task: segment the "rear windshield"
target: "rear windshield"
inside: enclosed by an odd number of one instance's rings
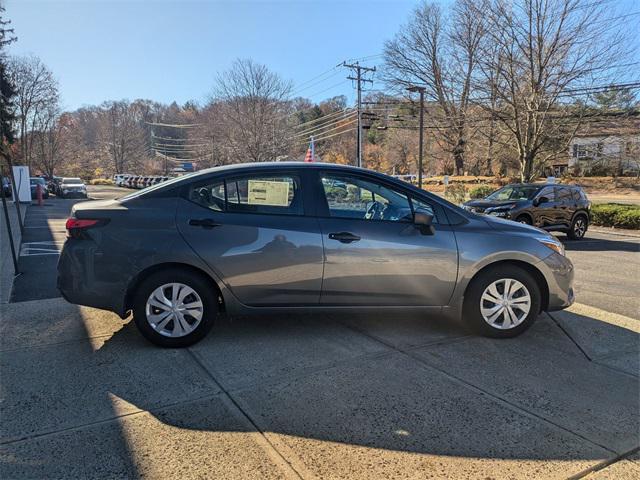
[[[64,178],[62,181],[62,183],[70,184],[74,184],[83,183],[81,179],[79,178]]]
[[[41,184],[45,184],[45,179],[43,178],[31,178],[30,181],[31,185]]]

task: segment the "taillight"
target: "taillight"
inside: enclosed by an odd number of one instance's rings
[[[67,231],[67,236],[73,238],[80,238],[84,230],[97,226],[104,225],[107,221],[103,219],[86,219],[68,218],[65,227]]]

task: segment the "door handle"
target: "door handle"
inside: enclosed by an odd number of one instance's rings
[[[338,232],[336,233],[331,233],[328,235],[329,239],[337,240],[342,243],[349,243],[358,241],[362,238],[349,232]]]
[[[190,219],[189,221],[189,225],[194,226],[199,226],[206,229],[211,229],[218,226],[221,226],[221,224],[217,223],[211,219]]]

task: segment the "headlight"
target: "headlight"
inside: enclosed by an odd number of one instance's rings
[[[537,240],[552,250],[558,253],[563,256],[565,255],[565,251],[564,246],[560,241],[553,238],[538,238]]]

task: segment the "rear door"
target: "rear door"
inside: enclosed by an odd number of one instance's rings
[[[558,207],[557,223],[568,227],[571,223],[573,212],[577,209],[577,204],[573,197],[571,189],[567,187],[559,186],[555,188],[556,200]]]
[[[317,219],[305,214],[306,205],[303,196],[302,177],[297,171],[250,173],[213,178],[195,183],[185,188],[177,213],[178,228],[192,248],[217,274],[242,303],[253,306],[270,306],[311,305],[318,304],[322,282],[323,254],[322,240]]]
[[[448,304],[456,282],[458,262],[457,246],[452,228],[444,221],[444,212],[436,205],[424,200],[420,201],[399,189],[370,176],[327,171],[320,172],[316,184],[320,192],[319,218],[325,249],[325,263],[322,289],[321,304],[332,305],[411,305],[436,306]],[[424,235],[412,224],[412,211],[416,209],[424,210],[434,215],[435,235]]]

